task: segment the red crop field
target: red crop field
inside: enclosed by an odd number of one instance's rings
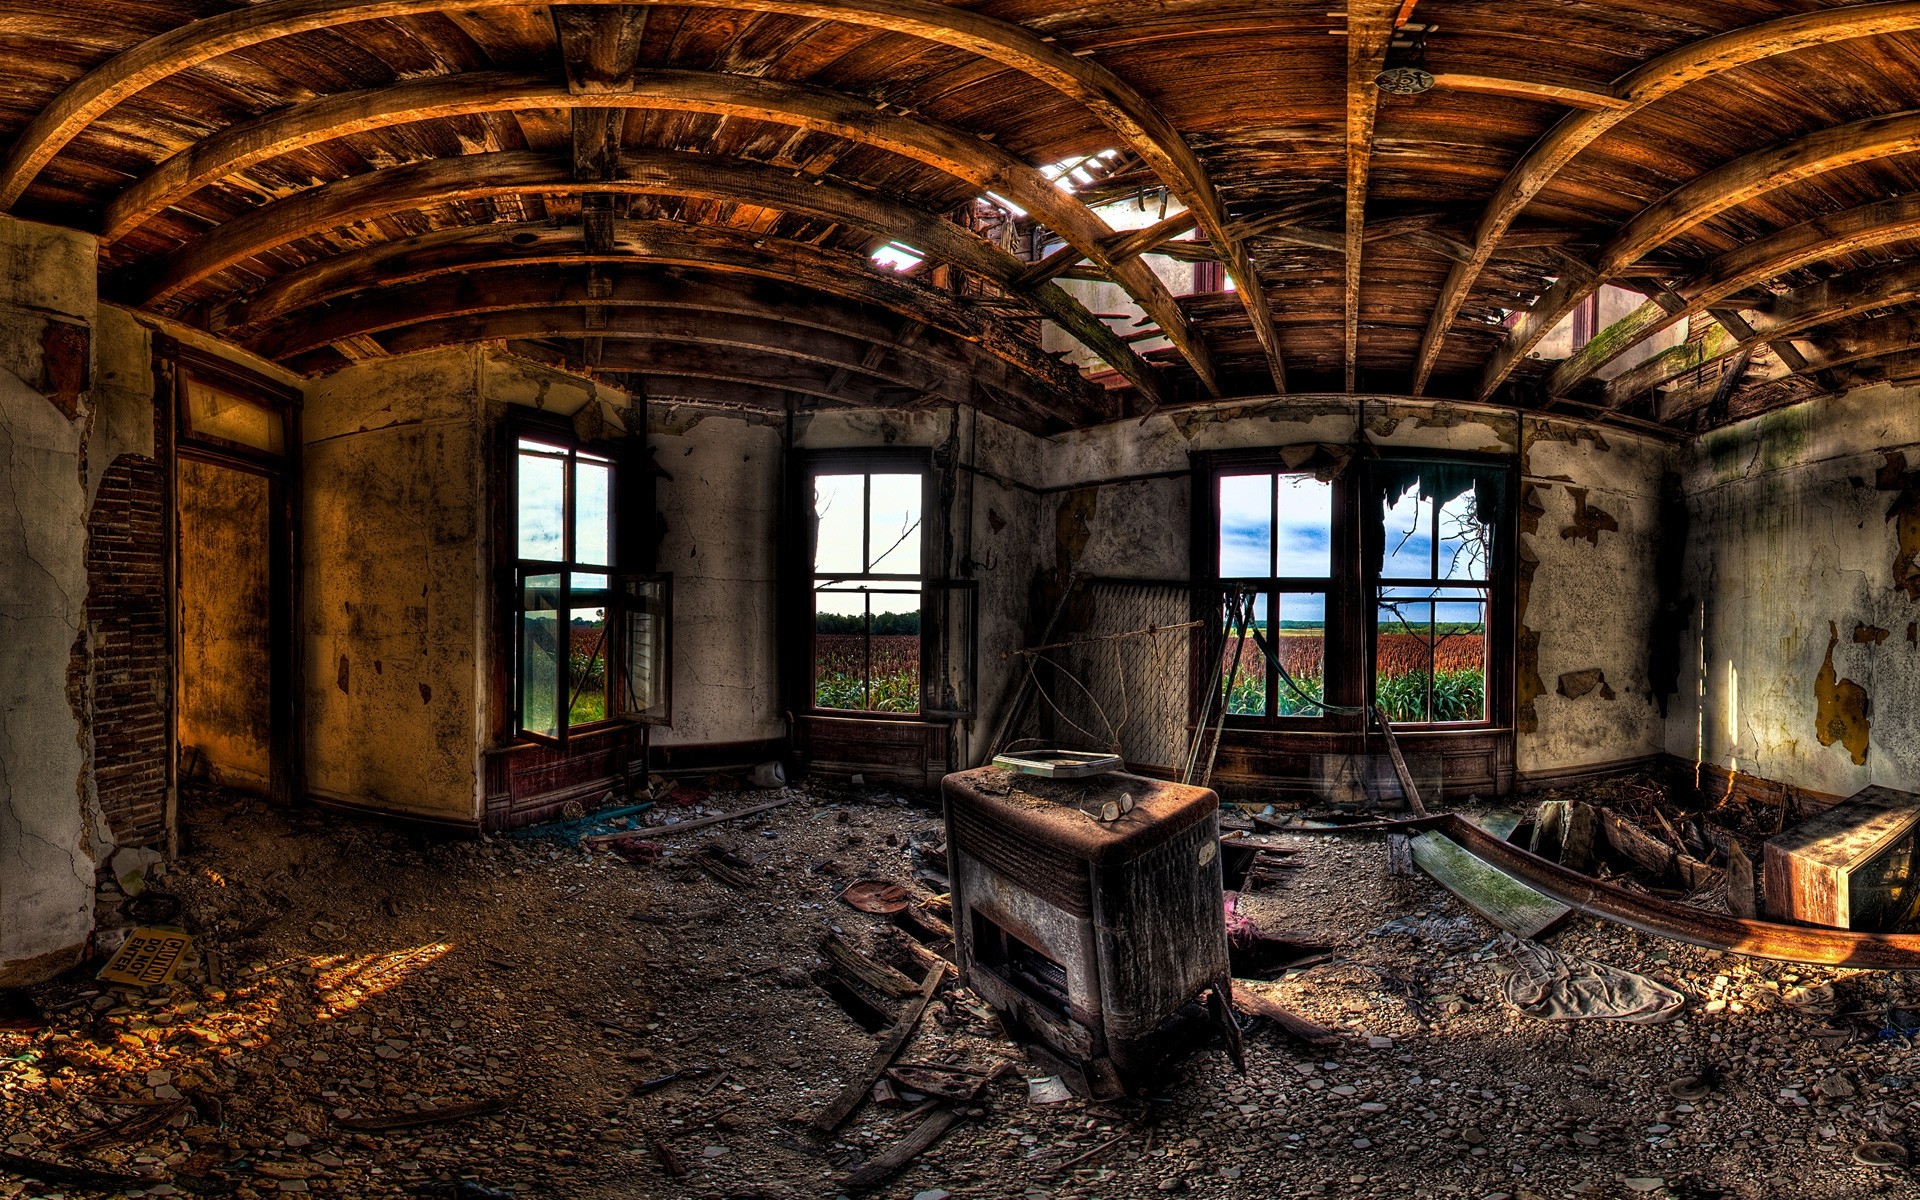
[[[814,639],[816,704],[821,708],[860,709],[891,712],[913,712],[919,709],[920,641],[918,635],[876,635],[868,639],[860,635],[816,634]],[[871,640],[872,680],[866,678],[866,643]]]

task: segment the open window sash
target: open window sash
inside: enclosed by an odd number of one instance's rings
[[[517,573],[515,732],[527,740],[564,749],[572,732],[616,722],[656,725],[671,723],[671,577],[667,575],[616,574],[522,566]]]
[[[671,655],[672,574],[624,574],[616,576],[614,588],[614,626],[618,635],[614,640],[613,717],[633,724],[671,725],[672,667]]]

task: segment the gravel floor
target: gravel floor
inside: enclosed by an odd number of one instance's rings
[[[867,1057],[875,1040],[813,982],[820,938],[832,929],[879,953],[897,933],[834,899],[850,878],[911,878],[914,842],[938,842],[938,815],[923,799],[818,791],[757,818],[669,838],[673,853],[649,865],[529,841],[435,842],[390,826],[210,796],[188,809],[193,848],[166,879],[220,978],[196,957],[164,995],[104,992],[86,971],[34,991],[53,1019],[39,1033],[0,1033],[0,1139],[6,1151],[141,1179],[114,1190],[29,1183],[0,1165],[0,1196],[185,1195],[486,1196],[457,1182],[555,1200],[625,1197],[835,1197],[846,1174],[922,1120],[913,1105],[866,1105],[823,1147],[803,1136],[804,1122]],[[1283,834],[1272,842],[1296,851],[1287,881],[1249,894],[1243,910],[1269,931],[1332,944],[1331,960],[1257,988],[1343,1035],[1337,1047],[1306,1048],[1263,1026],[1247,1034],[1248,1075],[1236,1075],[1216,1044],[1141,1102],[1029,1102],[1030,1065],[973,998],[949,991],[934,1005],[902,1060],[1012,1066],[947,1137],[874,1195],[882,1197],[1371,1196],[1920,1196],[1910,1172],[1855,1163],[1861,1142],[1907,1143],[1907,1123],[1920,1108],[1920,1062],[1908,1040],[1882,1033],[1888,1008],[1920,1007],[1920,980],[1901,974],[1817,970],[1695,950],[1578,916],[1542,940],[1560,950],[1651,974],[1689,996],[1684,1016],[1664,1026],[1536,1022],[1502,1001],[1493,931],[1425,877],[1390,879],[1378,837]],[[486,1099],[504,1102],[499,1113],[403,1131],[356,1132],[337,1122]],[[751,890],[739,890],[690,865],[694,852],[716,841],[750,864]],[[150,1117],[176,1098],[187,1103],[152,1131],[118,1130],[69,1152],[61,1144],[88,1131]],[[712,1071],[635,1097],[635,1084],[691,1066]],[[706,798],[707,811],[737,809],[775,795],[740,791]],[[1713,1090],[1688,1102],[1671,1094],[1674,1079],[1706,1074]]]

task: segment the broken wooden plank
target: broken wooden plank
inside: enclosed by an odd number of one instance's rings
[[[1389,876],[1403,878],[1412,876],[1414,872],[1413,861],[1411,853],[1411,841],[1408,835],[1399,833],[1388,833],[1387,838],[1387,860]]]
[[[905,999],[916,994],[922,986],[900,972],[870,957],[837,934],[828,934],[821,942],[822,953],[833,967],[880,994],[893,999]]]
[[[1384,742],[1387,748],[1408,808],[1416,816],[1428,815],[1394,735],[1383,707],[1376,703],[1374,710]]]
[[[680,822],[646,827],[640,831],[654,838],[684,833],[758,814],[793,802],[796,797],[790,796],[731,812]],[[635,831],[629,830],[618,833],[588,836],[580,840],[583,846],[597,846],[628,835]]]
[[[1307,1045],[1320,1045],[1338,1041],[1338,1035],[1236,981],[1232,984],[1232,997],[1235,1005],[1272,1023],[1290,1037]]]
[[[926,1008],[945,977],[945,972],[930,972],[913,1001],[903,1007],[892,1028],[885,1036],[861,1071],[847,1083],[838,1096],[810,1120],[810,1127],[820,1136],[829,1135],[845,1121],[866,1097],[873,1085],[884,1073],[912,1037]]]
[[[966,1105],[978,1099],[1008,1068],[1004,1061],[978,1082],[966,1097],[929,1114],[910,1133],[847,1177],[842,1186],[849,1193],[872,1190],[897,1174],[966,1117]]]
[[[1598,838],[1598,817],[1592,806],[1572,801],[1546,801],[1541,804],[1530,848],[1533,853],[1557,861],[1571,869],[1585,871],[1591,864],[1595,845]]]
[[[1737,839],[1729,838],[1727,848],[1726,895],[1729,911],[1736,917],[1751,919],[1757,916],[1758,910],[1755,893],[1753,864],[1744,851]]]
[[[50,1184],[106,1191],[115,1193],[141,1191],[153,1185],[154,1180],[145,1177],[116,1174],[51,1162],[28,1156],[11,1153],[0,1153],[0,1171]]]
[[[1414,837],[1412,845],[1415,862],[1435,880],[1492,923],[1522,938],[1533,938],[1551,928],[1571,911],[1569,906],[1549,898],[1473,854],[1440,833],[1429,831]]]

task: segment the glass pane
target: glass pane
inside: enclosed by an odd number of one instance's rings
[[[276,410],[188,375],[185,379],[187,419],[190,430],[197,435],[219,439],[277,455],[285,452],[284,420]]]
[[[1274,533],[1277,577],[1328,577],[1331,573],[1332,484],[1307,475],[1280,475],[1277,479],[1277,516]]]
[[[875,711],[902,713],[918,712],[920,708],[921,652],[921,612],[919,591],[877,592],[870,595],[871,627],[871,671],[869,689],[869,707]]]
[[[524,441],[518,457],[517,492],[517,554],[518,558],[559,562],[564,558],[565,490],[565,459],[529,452]]]
[[[1417,489],[1410,489],[1385,512],[1383,557],[1380,575],[1384,578],[1425,579],[1433,578],[1432,501],[1419,495]]]
[[[1273,475],[1222,476],[1219,481],[1219,574],[1221,578],[1269,578],[1272,571]]]
[[[1469,488],[1442,506],[1439,517],[1440,551],[1440,579],[1483,580],[1488,579],[1493,533],[1492,526],[1481,522],[1474,488]]]
[[[1279,608],[1278,618],[1267,625],[1269,641],[1277,658],[1291,679],[1293,686],[1276,675],[1274,683],[1274,715],[1320,716],[1324,711],[1317,702],[1324,699],[1326,622],[1326,597],[1324,593],[1285,593],[1278,596]]]
[[[1268,671],[1264,658],[1250,633],[1236,638],[1237,624],[1230,607],[1223,612],[1225,642],[1222,669],[1223,687],[1228,687],[1228,713],[1235,715],[1266,716]],[[1269,632],[1267,595],[1254,597],[1252,623],[1265,633]],[[1236,660],[1239,671],[1235,675]]]
[[[922,477],[917,474],[877,474],[870,477],[870,572],[885,574],[919,575],[921,571],[921,521]]]
[[[814,572],[853,575],[862,573],[864,557],[863,523],[865,475],[815,475],[814,482],[816,527]]]
[[[1432,664],[1432,601],[1413,597],[1425,594],[1413,589],[1384,589],[1379,599],[1376,614],[1376,699],[1392,722],[1420,722],[1428,720],[1428,695]]]
[[[867,597],[864,592],[820,589],[815,594],[814,678],[816,707],[836,709],[865,709],[867,705],[867,644],[866,627]]]
[[[665,718],[668,698],[667,625],[667,584],[665,580],[630,580],[625,580],[624,629],[624,672],[621,710],[626,715],[653,718]]]
[[[1479,721],[1487,719],[1485,692],[1488,638],[1488,603],[1484,594],[1462,589],[1442,589],[1434,605],[1434,654],[1433,721]]]
[[[559,710],[556,694],[558,686],[558,657],[561,578],[558,574],[527,576],[523,582],[519,623],[519,683],[520,704],[519,727],[525,731],[556,738],[559,734]]]
[[[609,466],[582,458],[575,467],[575,540],[574,561],[583,564],[601,566],[610,565],[610,500],[612,471]]]
[[[607,620],[610,597],[608,575],[574,573],[570,595],[568,667],[569,691],[569,726],[577,726],[605,720],[609,714],[606,663]]]

